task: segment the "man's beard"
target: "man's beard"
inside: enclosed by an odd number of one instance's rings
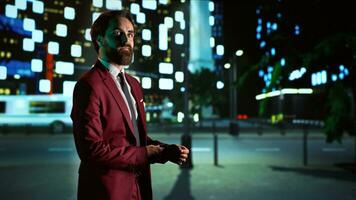
[[[133,55],[133,51],[131,47],[129,46],[125,46],[118,49],[111,49],[106,52],[106,54],[109,60],[110,61],[116,64],[121,65],[127,65],[131,64]],[[125,48],[127,49],[124,49]]]

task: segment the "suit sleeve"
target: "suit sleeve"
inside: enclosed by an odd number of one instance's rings
[[[73,106],[71,116],[73,123],[73,132],[76,146],[80,159],[84,162],[89,163],[94,165],[111,169],[119,169],[133,172],[141,170],[148,165],[147,155],[147,151],[145,147],[128,146],[122,147],[113,147],[108,142],[103,139],[103,130],[100,118],[100,110],[101,105],[99,96],[95,92],[91,86],[86,81],[81,80],[77,82],[74,90],[73,99]]]

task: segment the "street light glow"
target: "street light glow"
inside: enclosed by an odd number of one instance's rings
[[[224,63],[224,68],[227,69],[228,69],[232,66],[231,65],[230,63],[226,63],[225,65]]]
[[[244,52],[242,51],[244,50],[239,49],[241,50],[237,50],[235,54],[237,56],[242,56]]]

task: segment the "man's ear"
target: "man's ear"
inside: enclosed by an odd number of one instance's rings
[[[99,47],[102,47],[103,45],[103,37],[100,35],[98,35],[96,41],[97,39],[97,43]]]

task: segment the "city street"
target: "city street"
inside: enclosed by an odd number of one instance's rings
[[[269,133],[262,136],[249,133],[243,133],[238,137],[231,136],[224,133],[219,134],[218,151],[219,166],[214,166],[212,133],[193,133],[193,170],[182,170],[176,165],[169,163],[165,165],[157,164],[152,166],[152,171],[154,199],[353,199],[356,194],[356,174],[334,166],[337,163],[354,162],[354,139],[345,137],[342,144],[325,144],[323,135],[316,133],[312,133],[308,142],[309,152],[309,166],[303,166],[303,154],[302,135],[295,131],[282,136],[277,133]],[[54,135],[40,134],[36,135],[14,134],[0,135],[0,187],[1,199],[49,199],[53,200],[76,199],[76,187],[78,166],[79,162],[71,135]],[[180,143],[180,134],[157,134],[150,135],[155,139],[168,143]]]

